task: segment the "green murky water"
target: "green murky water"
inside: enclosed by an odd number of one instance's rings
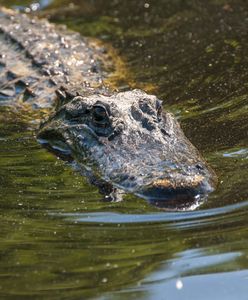
[[[185,212],[162,212],[142,200],[129,194],[122,203],[104,203],[98,191],[68,165],[41,148],[35,139],[34,125],[30,122],[32,115],[15,112],[1,106],[0,118],[0,299],[233,299],[247,299],[248,285],[248,124],[248,42],[247,37],[248,15],[248,4],[243,0],[229,1],[216,0],[202,1],[179,0],[125,1],[114,0],[108,1],[95,0],[58,1],[42,1],[44,9],[40,13],[59,23],[64,23],[85,35],[97,37],[114,46],[126,64],[128,76],[121,74],[114,79],[120,88],[128,86],[143,88],[154,93],[164,100],[164,106],[178,116],[187,135],[200,150],[218,174],[219,186],[206,202],[195,211]],[[31,1],[0,1],[0,5],[24,7]]]

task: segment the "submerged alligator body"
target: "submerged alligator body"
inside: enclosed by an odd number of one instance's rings
[[[157,97],[138,90],[123,92],[112,92],[104,87],[103,81],[106,75],[100,65],[105,63],[107,59],[104,50],[78,35],[44,21],[1,8],[0,13],[0,97],[1,103],[23,103],[35,108],[56,107],[46,121],[41,124],[38,134],[38,139],[50,148],[63,154],[70,155],[84,171],[91,181],[109,193],[119,188],[158,203],[188,203],[202,197],[213,190],[217,177],[195,148],[184,135],[178,123],[172,114],[162,111],[162,102]]]

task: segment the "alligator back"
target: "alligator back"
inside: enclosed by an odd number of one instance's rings
[[[104,49],[88,39],[82,37],[77,33],[66,30],[65,26],[55,26],[47,21],[17,13],[8,9],[0,8],[0,102],[5,103],[11,101],[16,103],[21,101],[30,103],[35,108],[40,108],[49,107],[54,104],[55,94],[55,90],[62,85],[66,89],[71,91],[76,90],[84,90],[91,87],[101,86],[104,75],[102,70],[99,66],[104,55]]]

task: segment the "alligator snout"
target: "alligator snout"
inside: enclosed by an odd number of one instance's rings
[[[169,179],[168,178],[156,180],[141,189],[137,194],[146,198],[151,201],[156,202],[160,202],[166,202],[168,206],[168,202],[178,203],[193,202],[203,197],[208,193],[212,192],[215,184],[213,179],[207,178],[202,175],[194,175],[192,176],[180,176],[179,175],[177,179],[173,178]]]

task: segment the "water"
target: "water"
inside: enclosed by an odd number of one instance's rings
[[[74,6],[68,0],[43,2],[42,6],[48,6],[40,13],[59,23],[65,23],[82,34],[100,38],[106,43],[114,46],[125,67],[118,72],[112,80],[119,88],[138,87],[154,93],[164,100],[164,106],[177,115],[187,136],[199,149],[218,174],[219,184],[217,190],[196,210],[184,212],[172,212],[162,211],[148,204],[145,200],[127,194],[123,202],[111,203],[102,201],[99,192],[66,163],[41,148],[35,139],[36,123],[30,121],[41,117],[28,112],[15,112],[11,109],[1,107],[0,116],[0,275],[0,299],[216,299],[247,299],[248,285],[248,235],[247,226],[248,204],[248,138],[247,55],[248,45],[247,38],[248,6],[242,1],[189,1],[178,0],[168,1],[74,1]],[[1,1],[0,5],[26,7],[30,1]]]

